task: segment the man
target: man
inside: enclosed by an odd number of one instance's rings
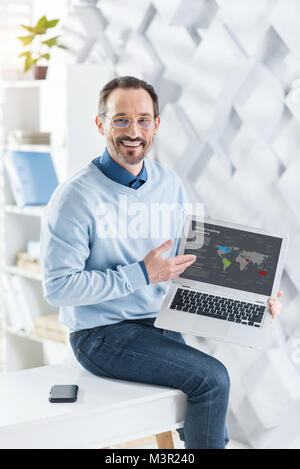
[[[96,119],[97,128],[106,141],[106,151],[57,188],[49,204],[41,239],[44,295],[49,303],[61,307],[60,320],[70,328],[70,339],[74,354],[83,367],[96,375],[168,386],[182,390],[187,396],[188,404],[184,427],[180,434],[187,448],[225,448],[228,440],[225,424],[230,384],[226,367],[216,359],[186,344],[181,334],[156,328],[152,325],[162,303],[169,280],[176,277],[195,261],[196,257],[191,255],[177,255],[187,199],[181,181],[175,172],[146,158],[160,124],[157,96],[152,86],[134,77],[119,77],[106,84],[100,93],[98,115]],[[164,237],[157,227],[156,213],[162,204],[180,207],[173,218],[169,217],[168,236]],[[272,315],[279,313],[281,304],[273,298]]]

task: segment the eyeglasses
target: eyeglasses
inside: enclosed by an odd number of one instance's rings
[[[133,120],[126,117],[122,117],[110,118],[112,117],[105,115],[107,114],[101,114],[105,117],[106,117],[112,121],[112,125],[113,127],[119,129],[129,128]],[[154,119],[153,119],[146,117],[142,117],[137,119],[137,122],[138,126],[144,129],[148,129],[152,127],[154,123]]]

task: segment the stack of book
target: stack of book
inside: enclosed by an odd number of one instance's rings
[[[26,270],[30,272],[40,274],[41,272],[41,266],[40,261],[41,260],[30,257],[26,251],[22,251],[17,253],[16,258],[16,265],[18,268]]]
[[[42,132],[27,130],[13,130],[8,133],[7,140],[7,144],[13,146],[18,145],[16,146],[23,145],[50,145],[50,132]]]
[[[67,327],[62,324],[58,322],[58,314],[47,314],[49,315],[44,315],[37,317],[34,321],[34,326],[31,332],[34,336],[36,336],[47,339],[51,340],[56,341],[67,343],[68,339],[68,331]]]

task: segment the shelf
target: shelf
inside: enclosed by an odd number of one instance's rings
[[[18,336],[21,337],[36,341],[42,343],[46,340],[32,335],[28,332],[21,330],[17,330],[10,326],[5,326],[5,331]]]
[[[5,206],[5,212],[14,214],[30,216],[41,217],[45,214],[46,206],[33,206],[19,207],[16,205],[12,204],[8,204],[6,205]]]
[[[6,81],[4,80],[0,81],[0,88],[24,88],[50,86],[62,86],[65,84],[64,81],[60,81],[50,80],[44,79],[46,80],[24,80]]]
[[[60,346],[65,346],[66,342],[55,341],[50,339],[40,337],[33,334],[29,332],[24,331],[15,329],[10,326],[5,326],[5,330],[10,333],[21,337],[36,341],[37,342],[44,344],[50,343],[53,344]]]
[[[4,266],[4,268],[3,270],[8,273],[21,276],[27,278],[39,281],[42,281],[42,275],[38,273],[31,272],[23,269],[21,269],[15,266]]]
[[[52,152],[65,151],[66,147],[62,145],[58,145],[34,144],[20,144],[22,145],[14,144],[7,144],[5,145],[3,144],[5,150],[21,151],[38,152]]]

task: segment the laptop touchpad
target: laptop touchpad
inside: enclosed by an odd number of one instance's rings
[[[230,325],[223,322],[224,321],[212,319],[212,320],[200,316],[196,318],[195,317],[193,324],[192,330],[191,332],[197,335],[201,335],[201,333],[206,334],[217,336],[221,336],[225,337],[230,329]]]

